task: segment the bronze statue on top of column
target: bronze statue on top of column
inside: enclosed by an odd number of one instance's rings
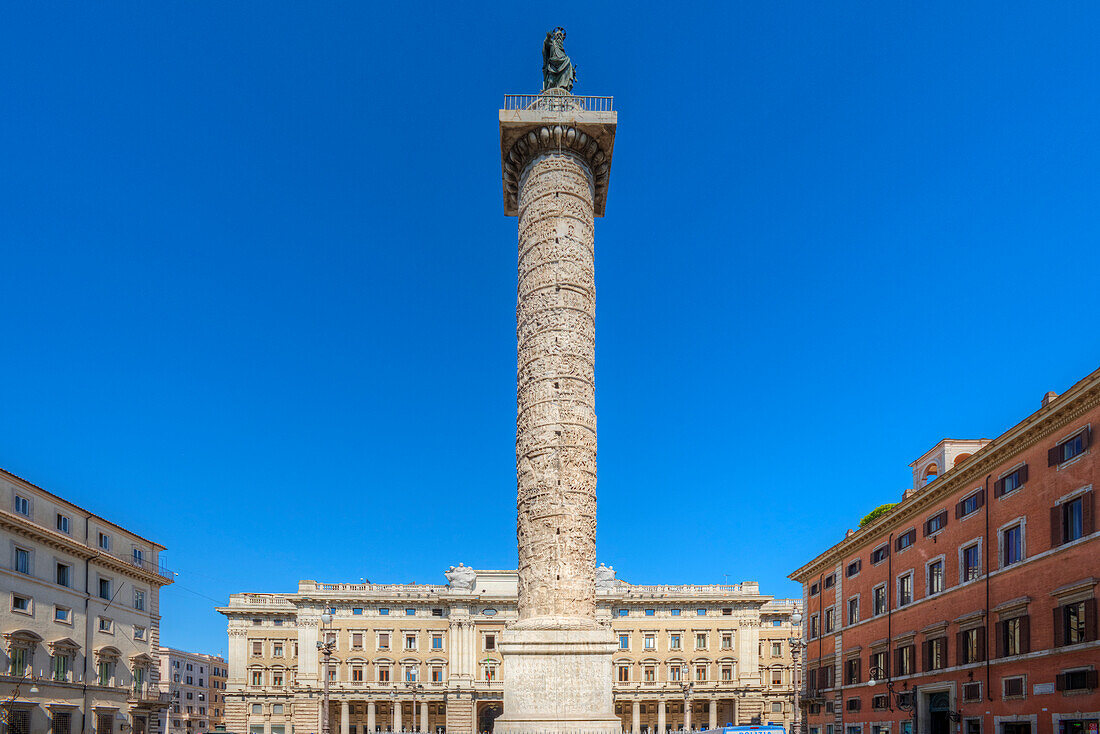
[[[543,47],[543,91],[554,89],[562,89],[570,93],[576,80],[576,69],[569,56],[565,53],[564,44],[566,33],[562,27],[557,27],[547,33]]]

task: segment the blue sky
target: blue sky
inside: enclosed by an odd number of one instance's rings
[[[1045,390],[1060,391],[1100,365],[1095,301],[1100,209],[1100,8],[1093,3],[724,3],[712,5],[565,3],[560,4],[168,3],[29,3],[8,7],[0,32],[0,174],[1,466],[168,546],[165,558],[180,576],[162,595],[164,643],[214,653],[225,649],[225,620],[211,610],[231,592],[294,590],[299,579],[440,582],[448,564],[514,568],[515,220],[502,215],[496,111],[504,94],[538,91],[543,33],[560,23],[579,71],[578,94],[614,95],[620,119],[606,218],[597,222],[599,479],[599,558],[640,584],[758,580],[766,594],[796,594],[786,575],[909,484],[908,464],[942,437],[994,437],[1037,408]]]

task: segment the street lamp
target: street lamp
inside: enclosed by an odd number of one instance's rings
[[[907,712],[912,720],[912,730],[914,734],[917,730],[918,709],[917,704],[917,691],[916,686],[910,691],[896,691],[893,682],[886,671],[876,666],[870,669],[868,685],[873,686],[880,682],[885,683],[889,695],[893,697],[895,705],[902,711]],[[951,721],[958,722],[961,718],[958,712],[948,711],[947,716]]]
[[[413,681],[407,681],[405,686],[412,691],[412,723],[414,731],[420,732],[420,730],[417,726],[417,690],[422,691],[423,687],[420,683]],[[420,721],[420,726],[424,725],[424,721]]]
[[[690,696],[693,686],[689,676],[690,670],[689,666],[685,663],[681,667],[682,680],[681,680],[684,697],[685,724],[684,729],[686,730],[687,719],[690,714]]]
[[[327,611],[321,614],[322,625],[321,632],[321,637],[316,644],[317,650],[323,655],[324,666],[323,675],[322,726],[322,734],[330,734],[329,693],[329,679],[330,657],[334,651],[336,646],[335,640],[328,640],[326,633],[329,625],[332,621],[333,617],[331,613]]]
[[[794,671],[792,677],[792,684],[794,692],[794,709],[793,734],[801,734],[800,687],[798,677],[800,666],[799,662],[802,645],[801,635],[793,634],[788,640],[791,650]],[[803,616],[796,610],[791,617],[792,628],[799,628]]]

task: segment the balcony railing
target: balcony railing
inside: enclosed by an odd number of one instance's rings
[[[128,700],[132,703],[149,705],[150,704],[162,704],[166,708],[169,704],[169,692],[161,690],[153,684],[138,684],[129,688]]]
[[[576,96],[563,93],[551,93],[532,95],[505,95],[503,109],[508,110],[608,112],[613,111],[613,97],[587,96]]]

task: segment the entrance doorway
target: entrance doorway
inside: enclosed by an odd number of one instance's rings
[[[939,692],[929,695],[929,734],[950,734],[950,700],[947,692]]]
[[[483,704],[479,709],[478,716],[478,732],[487,733],[491,734],[493,731],[495,719],[502,714],[502,704],[498,703]]]

